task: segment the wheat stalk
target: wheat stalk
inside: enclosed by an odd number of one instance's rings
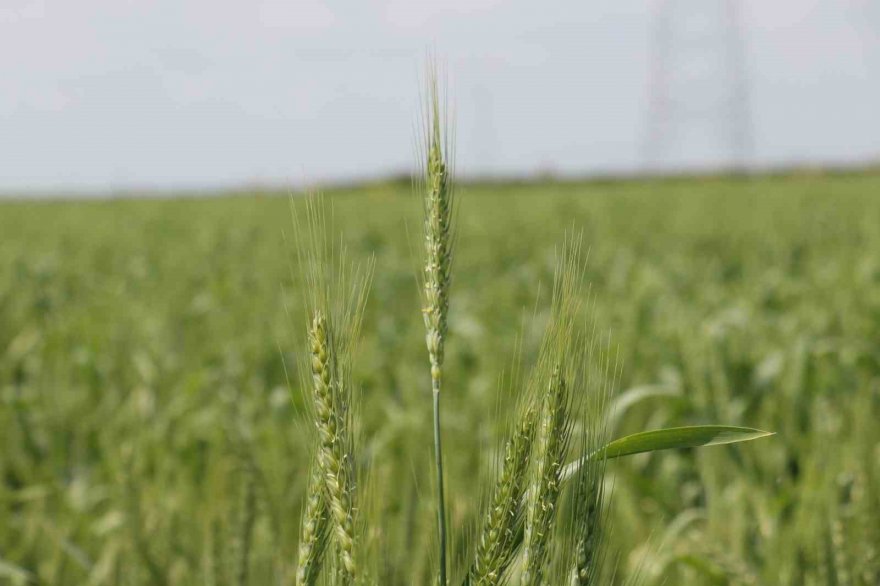
[[[453,195],[451,174],[448,164],[448,149],[444,146],[436,68],[430,76],[429,90],[428,119],[425,139],[426,143],[424,217],[425,259],[422,287],[423,293],[423,317],[426,330],[426,343],[429,356],[433,401],[433,418],[436,478],[438,494],[439,579],[442,586],[447,583],[447,538],[440,417],[440,395],[447,326],[453,250]]]

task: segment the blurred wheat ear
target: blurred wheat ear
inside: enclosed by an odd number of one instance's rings
[[[593,586],[599,583],[606,550],[604,541],[606,536],[605,486],[606,458],[598,458],[589,461],[579,468],[575,476],[573,490],[573,514],[569,525],[574,538],[573,551],[573,572],[577,586]],[[582,418],[583,427],[579,444],[581,454],[596,454],[608,441],[608,428],[606,416],[606,407],[617,373],[616,362],[613,367],[610,357],[604,359],[605,369],[586,374],[584,384],[588,392],[583,404],[584,414]],[[591,362],[594,345],[590,344],[587,361]]]

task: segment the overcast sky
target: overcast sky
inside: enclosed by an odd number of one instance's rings
[[[93,189],[224,186],[246,183],[292,184],[379,175],[410,169],[414,159],[413,139],[426,49],[433,47],[446,65],[457,122],[457,162],[462,173],[624,172],[642,167],[650,105],[661,103],[667,125],[657,140],[667,165],[714,165],[729,159],[732,111],[736,127],[747,125],[750,162],[762,165],[799,162],[852,162],[880,158],[880,11],[875,0],[748,0],[741,3],[744,76],[736,77],[723,51],[739,38],[724,32],[728,16],[705,8],[711,0],[668,0],[671,19],[665,74],[660,75],[655,33],[659,3],[640,0],[579,2],[476,0],[188,0],[0,0],[0,192],[27,189]],[[748,109],[724,106],[748,96]],[[745,92],[735,93],[736,80],[744,80]]]

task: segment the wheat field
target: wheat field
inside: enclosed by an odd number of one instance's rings
[[[314,533],[315,544],[324,539],[329,566],[316,583],[348,580],[395,585],[436,583],[439,569],[431,372],[424,319],[423,202],[408,180],[325,190],[333,246],[345,247],[347,263],[373,274],[346,376],[356,400],[349,437],[325,443],[330,451],[354,445],[364,467],[348,476],[316,452],[309,356],[323,327],[307,316],[320,303],[304,286],[296,260],[311,244],[290,215],[308,215],[302,194],[245,191],[200,198],[87,201],[9,201],[0,203],[0,584],[95,585],[305,584],[301,519],[323,511],[321,471],[332,470],[353,495],[332,501],[346,520]],[[652,429],[715,423],[768,429],[776,435],[742,444],[640,454],[603,463],[604,497],[602,543],[603,569],[590,583],[873,586],[880,583],[880,212],[880,175],[866,172],[726,178],[461,184],[456,187],[455,254],[442,354],[442,425],[449,582],[459,584],[471,571],[505,438],[523,405],[516,392],[542,363],[542,338],[554,319],[554,273],[566,234],[580,233],[586,313],[606,351],[579,354],[579,367],[600,369],[614,356],[605,424],[611,437]],[[585,499],[558,499],[558,518],[577,518]],[[561,553],[545,553],[527,528],[526,545],[552,570]],[[341,545],[347,532],[362,536],[358,555],[346,559]],[[527,502],[555,498],[552,473],[546,491],[527,495]],[[533,578],[521,567],[530,583],[564,583],[559,573]],[[543,517],[529,512],[522,522],[539,528]],[[581,449],[575,429],[567,448]]]

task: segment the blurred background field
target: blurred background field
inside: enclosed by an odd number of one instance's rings
[[[304,348],[303,288],[290,269],[300,243],[292,230],[287,188],[297,203],[305,185],[327,185],[338,234],[355,260],[375,256],[376,270],[354,372],[363,397],[359,426],[372,481],[358,488],[372,546],[368,562],[380,585],[430,584],[436,567],[429,386],[417,281],[422,204],[409,185],[425,78],[432,62],[447,93],[461,206],[444,389],[444,440],[455,578],[470,558],[480,498],[515,391],[511,373],[520,346],[524,370],[533,362],[548,308],[555,250],[569,229],[583,234],[597,325],[620,355],[612,434],[699,423],[743,425],[777,432],[756,443],[635,456],[612,464],[611,557],[622,585],[640,569],[645,585],[875,586],[880,583],[880,222],[880,3],[864,0],[652,0],[545,5],[526,0],[212,1],[3,0],[0,4],[0,584],[224,586],[233,583],[253,489],[256,513],[250,560],[250,584],[289,584],[310,456],[298,365]]]
[[[547,305],[555,249],[569,227],[583,232],[598,325],[610,333],[622,361],[614,435],[650,428],[716,422],[775,430],[776,437],[749,444],[642,456],[614,463],[613,538],[622,580],[641,565],[647,584],[877,584],[880,577],[880,451],[880,198],[880,175],[867,172],[730,178],[465,184],[461,189],[460,235],[453,286],[444,428],[455,561],[464,559],[478,503],[473,497],[488,466],[509,388],[504,386],[521,336],[528,366]],[[239,192],[198,199],[144,199],[83,202],[7,201],[0,210],[0,584],[210,584],[229,555],[244,473],[256,477],[257,509],[251,572],[253,584],[278,583],[291,570],[308,463],[297,366],[305,325],[298,285],[291,277],[290,264],[296,243],[284,194]],[[329,191],[338,231],[354,259],[376,258],[376,272],[354,371],[362,396],[362,431],[375,482],[361,492],[389,547],[378,564],[383,584],[429,583],[433,530],[429,386],[416,280],[421,205],[405,181]]]

